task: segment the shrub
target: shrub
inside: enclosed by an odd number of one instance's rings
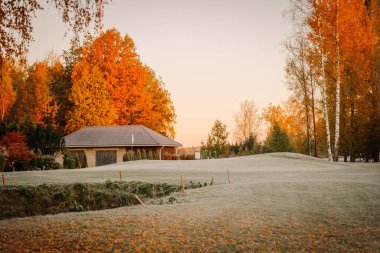
[[[86,154],[84,152],[82,168],[87,168],[88,166]]]
[[[177,160],[177,155],[175,154],[173,154],[166,152],[162,155],[161,159],[164,160]]]
[[[75,165],[75,161],[70,155],[68,151],[65,151],[64,153],[63,160],[63,164],[64,168],[69,169],[74,169]]]
[[[136,160],[141,160],[142,158],[141,153],[139,149],[137,149],[136,156]]]
[[[124,162],[129,161],[131,160],[129,151],[127,152],[123,155],[123,160]]]
[[[153,154],[151,150],[149,150],[148,153],[148,160],[153,160]]]
[[[132,161],[136,160],[136,156],[134,151],[130,150],[129,152],[131,162]]]
[[[33,159],[30,164],[34,169],[38,169],[51,170],[59,169],[60,167],[59,163],[56,162],[54,157],[52,156],[46,155],[48,156],[38,156]]]
[[[147,158],[147,154],[145,149],[142,149],[141,156],[142,160],[146,160]]]
[[[160,158],[160,151],[157,150],[155,153],[154,159],[156,160],[160,160],[161,156]]]
[[[76,153],[75,159],[74,168],[81,168],[81,166],[79,158],[77,154]]]

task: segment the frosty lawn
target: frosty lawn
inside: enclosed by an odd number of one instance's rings
[[[57,249],[63,251],[100,249],[136,251],[140,249],[146,251],[162,250],[169,251],[225,251],[280,250],[353,251],[357,250],[380,251],[380,169],[378,164],[359,164],[332,163],[299,155],[284,153],[278,153],[217,160],[185,161],[141,161],[80,170],[61,170],[57,171],[6,173],[7,184],[27,184],[85,182],[103,182],[107,180],[118,180],[120,170],[124,181],[142,181],[179,184],[181,174],[187,182],[191,181],[210,182],[213,176],[215,185],[186,191],[185,194],[173,193],[171,197],[176,199],[175,204],[160,205],[158,200],[152,200],[148,208],[141,206],[125,207],[94,212],[61,214],[0,221],[0,251],[28,249],[35,250]],[[231,173],[231,185],[227,181],[227,168]]]

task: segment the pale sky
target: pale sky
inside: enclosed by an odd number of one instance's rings
[[[115,0],[104,8],[104,28],[116,28],[122,35],[129,34],[135,42],[141,61],[150,66],[163,80],[171,95],[177,113],[176,134],[176,140],[186,146],[198,146],[203,139],[205,142],[215,120],[218,119],[227,124],[228,129],[231,134],[234,127],[233,115],[239,110],[239,104],[245,99],[254,100],[261,110],[271,102],[277,104],[286,99],[289,94],[285,86],[284,75],[285,56],[281,43],[291,31],[291,24],[283,17],[282,12],[289,7],[289,0],[190,0]],[[52,50],[59,54],[65,49],[69,49],[69,38],[64,38],[65,28],[56,12],[52,7],[39,12],[34,24],[34,41],[31,45],[28,58],[30,62],[42,59]]]

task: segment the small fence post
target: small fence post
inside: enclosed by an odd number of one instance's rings
[[[122,180],[121,175],[121,171],[119,171],[119,177],[120,183]]]
[[[183,176],[181,176],[180,179],[181,179],[182,191],[184,194],[185,190],[184,183]]]
[[[3,172],[2,174],[2,187],[4,190],[5,186],[5,177]]]
[[[227,169],[228,181],[229,184],[231,184],[230,175],[229,169]]]

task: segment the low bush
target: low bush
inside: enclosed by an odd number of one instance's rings
[[[53,214],[64,212],[73,212],[93,210],[98,210],[138,204],[133,194],[138,195],[141,199],[152,198],[160,198],[181,190],[181,186],[164,183],[147,183],[134,181],[128,182],[115,182],[107,181],[104,183],[85,183],[63,184],[44,184],[37,186],[6,186],[0,193],[0,219],[15,217],[23,217],[36,215]],[[195,183],[191,181],[190,184],[185,185],[186,190],[203,186],[201,183]]]
[[[130,161],[131,161],[130,153],[128,152],[126,152],[123,156],[123,162]]]
[[[148,159],[147,158],[147,154],[145,149],[142,149],[141,155],[141,159],[144,160]]]
[[[183,154],[181,155],[180,156],[180,160],[195,160],[195,154]]]
[[[84,153],[82,165],[82,168],[87,168],[88,166],[87,158],[85,153]]]
[[[136,156],[136,160],[141,160],[142,158],[141,152],[140,149],[137,149]]]
[[[76,169],[77,168],[81,168],[81,165],[80,160],[78,156],[78,154],[76,154],[74,160],[74,168]]]
[[[70,155],[68,151],[66,151],[64,152],[63,161],[63,165],[65,169],[74,169],[75,165],[75,161]]]
[[[160,154],[159,150],[158,152],[157,150],[154,155],[154,160],[160,160],[161,159]]]
[[[55,170],[60,168],[60,166],[58,162],[56,162],[54,157],[52,156],[47,155],[45,156],[39,156],[34,158],[30,163],[30,164],[33,169],[48,170]]]
[[[176,154],[173,154],[165,152],[162,156],[162,160],[178,160],[178,158]]]

